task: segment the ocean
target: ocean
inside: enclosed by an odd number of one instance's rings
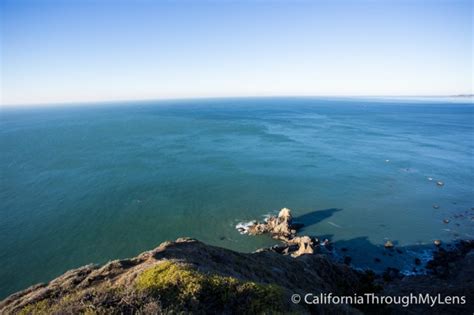
[[[381,270],[391,265],[407,272],[412,271],[414,258],[428,257],[436,238],[448,243],[458,239],[472,239],[474,234],[474,107],[472,102],[450,99],[316,98],[277,98],[240,98],[130,102],[23,108],[2,108],[0,114],[0,298],[33,284],[50,280],[69,269],[92,263],[104,263],[113,259],[130,257],[158,246],[161,242],[185,236],[196,238],[210,244],[246,252],[277,243],[268,237],[242,235],[234,228],[237,224],[277,213],[280,208],[289,207],[297,220],[307,224],[300,233],[330,239],[338,256],[351,256],[354,267]],[[399,251],[387,251],[382,247],[386,240],[392,240]]]

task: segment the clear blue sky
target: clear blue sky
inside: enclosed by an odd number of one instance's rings
[[[296,95],[432,95],[473,93],[473,6],[471,1],[446,0],[366,1],[162,1],[141,0],[135,1],[89,0],[49,1],[1,0],[1,84],[2,104],[47,103],[53,102],[229,96]]]

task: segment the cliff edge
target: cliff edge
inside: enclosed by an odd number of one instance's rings
[[[102,266],[88,265],[68,272],[46,284],[38,284],[8,297],[0,303],[0,314],[159,314],[166,313],[260,314],[286,313],[353,314],[386,312],[390,314],[407,313],[419,314],[424,312],[431,313],[437,310],[427,305],[418,305],[414,308],[389,305],[377,305],[319,304],[291,303],[292,294],[304,295],[310,292],[316,295],[326,293],[341,296],[351,296],[370,292],[395,295],[410,292],[425,292],[466,295],[468,304],[443,306],[440,310],[444,312],[471,311],[474,294],[474,256],[471,251],[472,243],[458,255],[444,255],[441,262],[434,263],[435,269],[440,266],[449,266],[449,273],[425,276],[385,279],[376,276],[371,272],[357,271],[346,265],[334,262],[325,255],[317,254],[302,255],[296,258],[269,251],[246,254],[208,245],[193,239],[184,238],[171,242],[166,242],[154,249],[130,259],[116,260]]]

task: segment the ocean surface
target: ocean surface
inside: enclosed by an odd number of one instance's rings
[[[427,257],[436,238],[448,243],[458,238],[474,238],[474,106],[470,101],[408,99],[260,98],[131,102],[36,108],[3,108],[0,113],[0,298],[35,283],[47,281],[69,269],[90,263],[104,263],[112,259],[129,257],[153,248],[162,242],[184,236],[194,237],[207,243],[245,252],[276,243],[268,237],[242,235],[234,228],[237,224],[275,213],[282,207],[291,208],[295,217],[307,225],[301,233],[330,239],[339,255],[350,255],[354,266],[379,270],[389,265],[410,271],[415,257]],[[401,253],[382,249],[385,240],[392,240]]]

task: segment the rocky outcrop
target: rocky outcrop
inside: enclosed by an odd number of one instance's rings
[[[314,250],[313,247],[314,243],[312,239],[308,236],[304,236],[300,237],[295,237],[292,239],[288,241],[289,246],[294,244],[298,246],[298,250],[295,252],[291,254],[291,256],[296,257],[300,256],[304,254],[314,254]]]
[[[272,238],[284,241],[287,241],[291,239],[296,235],[297,229],[303,226],[298,224],[293,224],[293,220],[291,210],[287,208],[282,208],[277,216],[271,216],[262,223],[256,222],[248,227],[248,234],[251,235],[270,234]]]
[[[255,222],[248,227],[247,233],[251,235],[270,234],[275,239],[281,240],[284,243],[280,246],[275,246],[268,249],[279,253],[296,257],[306,254],[314,254],[315,250],[314,247],[318,245],[319,247],[319,242],[316,238],[312,238],[308,236],[297,236],[297,230],[304,226],[302,223],[294,223],[290,208],[282,208],[277,216],[271,216],[262,223]]]

